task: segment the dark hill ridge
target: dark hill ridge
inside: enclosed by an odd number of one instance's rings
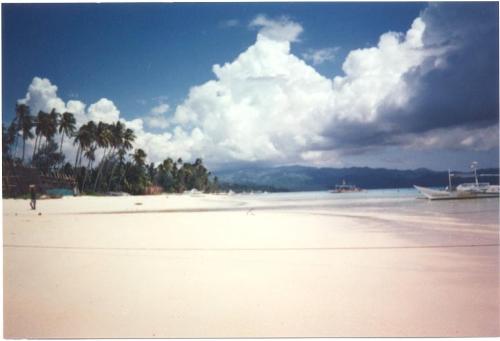
[[[280,167],[250,167],[235,169],[214,171],[221,183],[242,185],[250,188],[254,186],[276,188],[293,191],[328,190],[341,183],[345,179],[348,184],[353,184],[361,188],[368,189],[399,188],[408,188],[414,185],[429,186],[446,186],[448,182],[448,171],[434,171],[423,168],[412,170],[400,170],[380,168],[359,167],[343,168],[317,168],[302,166],[282,166]],[[498,174],[498,168],[478,170],[478,174]],[[479,180],[498,184],[498,177],[483,177]],[[474,178],[456,180],[456,182],[471,182]]]

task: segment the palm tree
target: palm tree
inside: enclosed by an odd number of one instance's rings
[[[73,144],[78,145],[77,150],[74,167],[77,168],[81,163],[81,159],[83,151],[90,147],[90,146],[96,142],[96,124],[92,121],[90,121],[80,127],[74,136],[74,140]]]
[[[118,121],[113,124],[110,127],[112,135],[111,143],[113,147],[113,151],[115,150],[122,145],[125,131],[125,126],[122,122]]]
[[[102,171],[106,158],[106,154],[112,138],[112,133],[109,124],[101,122],[99,122],[97,126],[96,135],[96,142],[98,147],[104,148],[104,152],[100,163],[99,168],[94,185],[94,191],[96,191],[98,182],[101,175]]]
[[[124,133],[123,138],[122,144],[122,148],[127,151],[128,150],[129,150],[133,147],[131,143],[135,141],[136,136],[133,131],[132,129],[127,128]]]
[[[45,114],[39,115],[38,122],[40,134],[45,138],[45,148],[48,143],[54,136],[57,131],[59,113],[56,112],[53,108],[49,114]],[[38,148],[39,149],[41,145],[39,145]]]
[[[123,138],[121,147],[118,152],[119,156],[120,164],[123,165],[126,153],[126,151],[127,151],[133,148],[132,142],[135,140],[136,136],[132,129],[128,128],[126,128],[123,135]],[[129,167],[126,167],[119,181],[119,185],[121,189],[121,186],[124,178],[125,178],[128,168]]]
[[[107,174],[108,161],[114,158],[116,154],[115,152],[117,148],[120,148],[123,142],[123,138],[125,127],[123,123],[118,121],[108,126],[110,130],[111,135],[110,136],[109,145],[111,149],[107,159],[104,166],[103,173]],[[114,162],[111,174],[109,178],[108,187],[109,188],[110,183],[115,166]]]
[[[165,171],[172,172],[173,165],[173,161],[169,156],[167,159],[163,161],[163,166]]]
[[[88,125],[84,124],[74,133],[74,136],[73,145],[77,145],[77,150],[75,158],[74,166],[75,170],[78,166],[78,160],[79,156],[83,149],[85,144],[85,140],[87,135],[87,126]]]
[[[80,169],[77,167],[81,166],[81,162],[83,154],[96,143],[96,124],[92,121],[90,121],[80,127],[76,133],[74,133],[74,139],[73,144],[77,146],[77,151],[75,159],[74,167],[76,176],[81,175],[81,167]],[[83,187],[82,185],[81,191],[83,191]],[[87,175],[85,172],[85,179]]]
[[[44,112],[40,110],[37,115],[36,119],[34,120],[35,126],[35,132],[36,136],[35,143],[33,151],[32,160],[35,158],[35,154],[36,154],[39,143],[41,141],[42,131],[41,129],[43,122],[47,120],[46,117],[48,118],[48,113]]]
[[[49,139],[52,139],[55,135],[57,131],[57,127],[59,126],[59,122],[61,114],[55,111],[57,110],[54,109],[53,108],[49,114],[49,123],[48,127]]]
[[[88,161],[88,165],[86,169],[85,170],[85,174],[81,189],[81,192],[83,192],[85,188],[85,184],[87,179],[88,171],[89,170],[91,170],[92,165],[95,160],[95,152],[97,148],[95,145],[91,145],[90,147],[86,149],[84,155],[87,159]]]
[[[94,121],[90,120],[92,121],[87,122],[86,127],[86,131],[84,145],[84,149],[87,149],[92,147],[93,146],[96,150],[97,148],[97,136],[96,138],[97,132],[97,126]],[[82,154],[80,154],[80,158],[79,165],[81,165],[81,162]]]
[[[74,137],[73,144],[76,145],[77,145],[77,150],[75,158],[74,167],[76,170],[78,161],[79,154],[82,148],[82,139],[84,139],[85,131],[85,125],[83,125],[74,133]]]
[[[111,171],[108,183],[108,191],[110,190],[113,176],[117,165],[122,163],[126,154],[126,151],[132,148],[132,143],[136,137],[132,129],[126,128],[124,124],[119,121],[117,121],[113,128],[114,151],[117,147],[118,149],[119,162],[114,163]],[[121,182],[122,178],[121,176],[118,182]]]
[[[147,155],[143,150],[139,148],[140,149],[136,149],[133,155],[134,162],[135,162],[137,166],[142,167],[144,166]]]
[[[72,136],[76,129],[76,120],[73,114],[69,112],[64,112],[61,117],[59,124],[59,133],[61,134],[60,153],[62,153],[62,151],[64,135],[69,136],[67,137]]]
[[[15,108],[16,114],[16,118],[14,119],[16,130],[15,140],[14,153],[14,157],[17,153],[17,149],[19,138],[18,140],[19,134],[18,134],[22,129],[22,123],[23,118],[30,115],[30,111],[29,107],[25,104],[21,104],[17,103]]]
[[[20,118],[20,124],[19,126],[22,133],[23,145],[23,149],[21,162],[23,163],[24,162],[25,152],[25,145],[26,141],[28,138],[30,139],[34,137],[33,132],[32,134],[31,130],[33,126],[33,120],[32,116],[28,114],[29,115],[25,115]]]

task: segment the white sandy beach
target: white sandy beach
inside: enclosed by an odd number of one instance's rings
[[[390,336],[496,336],[500,335],[499,296],[498,199],[483,199],[497,212],[489,212],[492,218],[473,223],[459,215],[439,214],[432,210],[415,212],[386,209],[363,209],[345,206],[333,207],[316,202],[269,199],[264,195],[246,196],[198,195],[159,195],[135,197],[87,197],[38,200],[38,211],[30,211],[27,200],[3,200],[4,276],[4,333],[6,338],[145,338],[157,337]]]

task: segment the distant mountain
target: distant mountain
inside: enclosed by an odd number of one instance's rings
[[[265,188],[295,191],[325,190],[334,188],[335,184],[341,184],[344,179],[349,184],[353,184],[361,188],[368,189],[399,188],[408,188],[414,185],[429,186],[446,186],[448,182],[448,171],[434,171],[423,168],[412,170],[399,170],[379,168],[360,167],[342,168],[317,168],[302,166],[283,166],[281,167],[251,167],[214,171],[220,182],[227,188],[235,185],[246,188]],[[479,174],[498,174],[498,168],[494,169],[477,170]],[[484,177],[479,180],[498,184],[498,177]],[[460,182],[472,182],[473,178],[460,180]]]

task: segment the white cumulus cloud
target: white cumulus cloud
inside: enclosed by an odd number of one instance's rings
[[[156,114],[162,114],[166,113],[169,109],[169,105],[166,103],[160,103],[160,104],[156,106],[151,109],[151,113]]]
[[[169,121],[165,114],[169,111],[170,107],[167,103],[162,102],[151,109],[149,115],[145,117],[145,121],[148,127],[154,128],[165,129],[170,125]]]
[[[406,86],[404,75],[413,69],[422,64],[431,51],[424,49],[422,39],[426,24],[418,17],[405,35],[394,32],[383,33],[380,38],[377,46],[351,51],[344,62],[342,68],[346,75],[334,77],[334,99],[332,106],[335,118],[351,121],[368,122],[376,120],[382,105],[402,106],[406,104],[411,95],[411,90]]]
[[[66,106],[65,102],[58,97],[57,94],[58,87],[54,85],[46,78],[34,77],[31,84],[29,85],[27,95],[22,99],[18,100],[18,103],[25,104],[29,106],[33,114],[36,115],[41,110],[49,113],[52,109],[56,109],[56,111],[61,112],[65,111]]]
[[[95,103],[89,106],[88,111],[88,118],[93,121],[97,122],[101,121],[107,123],[111,123],[116,122],[119,118],[120,112],[111,99],[102,98]]]
[[[331,47],[333,48],[314,49],[310,49],[306,52],[302,54],[302,56],[306,61],[310,61],[314,65],[319,65],[328,61],[333,61],[335,58],[336,54],[339,50],[341,48],[337,47]]]
[[[290,45],[302,30],[301,26],[286,19],[275,21],[259,15],[251,24],[261,26],[255,43],[231,62],[213,67],[215,79],[191,89],[186,100],[176,108],[173,123],[183,127],[197,127],[204,135],[202,150],[209,159],[248,161],[262,160],[280,162],[296,159],[310,160],[322,155],[317,150],[333,144],[332,136],[326,133],[347,122],[362,124],[374,122],[379,116],[379,109],[386,105],[403,106],[412,93],[405,86],[404,75],[421,64],[431,53],[423,48],[422,37],[426,26],[420,18],[416,19],[406,34],[391,32],[383,34],[375,47],[351,51],[343,64],[345,75],[330,79],[324,77],[291,52]]]
[[[300,24],[295,22],[291,20],[287,17],[283,16],[275,20],[269,18],[265,15],[261,14],[252,20],[249,26],[252,27],[260,28],[259,35],[263,36],[270,39],[280,41],[285,41],[292,42],[297,41],[298,37],[304,29]]]

